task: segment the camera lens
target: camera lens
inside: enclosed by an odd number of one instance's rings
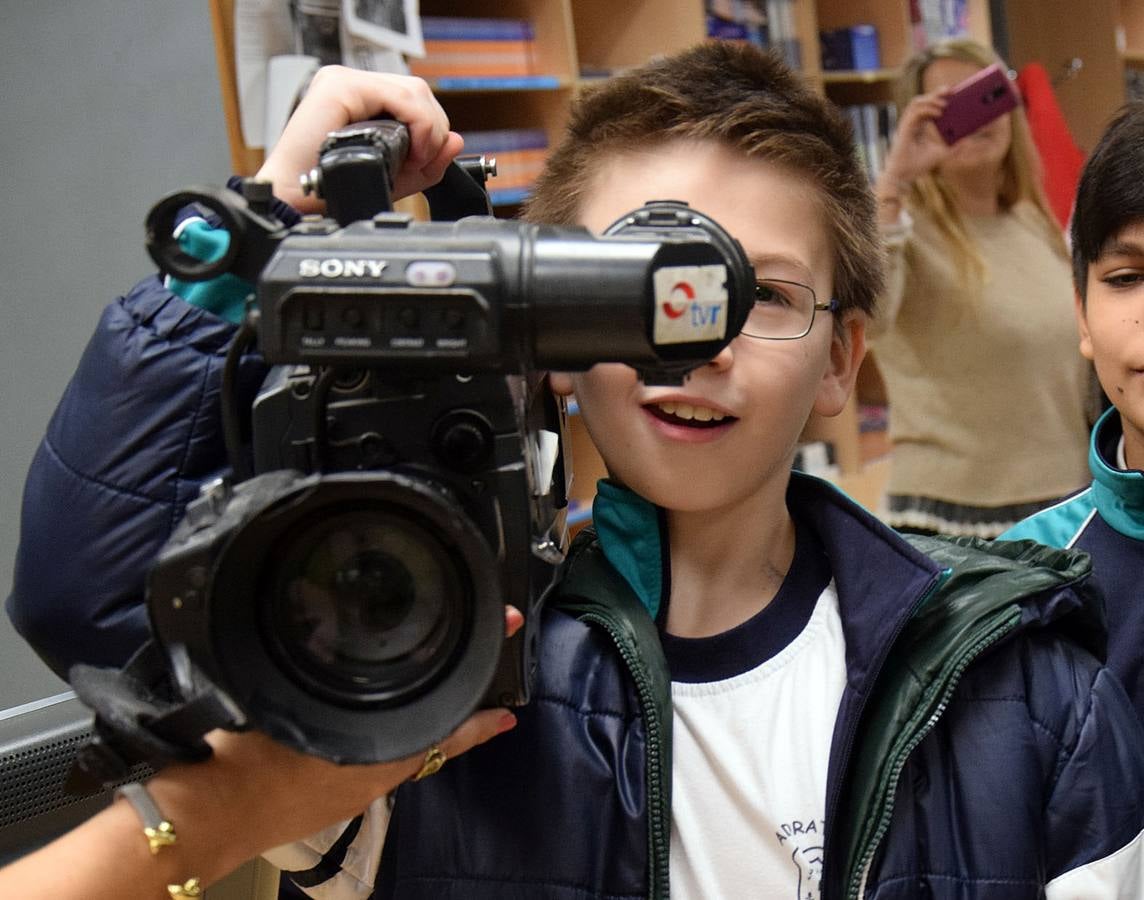
[[[326,512],[311,524],[303,523],[283,540],[269,595],[268,621],[271,637],[288,672],[307,687],[337,700],[381,704],[401,702],[427,689],[449,663],[467,631],[467,583],[455,557],[434,533],[403,511],[401,516],[383,508]]]
[[[165,644],[186,646],[248,724],[295,748],[342,763],[392,760],[414,753],[453,730],[478,706],[493,682],[504,645],[504,601],[498,560],[487,539],[447,485],[410,473],[387,471],[303,475],[286,470],[264,473],[238,486],[229,529],[219,532],[210,590],[190,620],[203,634],[160,626]],[[156,600],[153,609],[171,606]]]

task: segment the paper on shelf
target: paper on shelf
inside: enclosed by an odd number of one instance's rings
[[[271,57],[267,63],[265,113],[263,137],[265,150],[268,154],[279,138],[297,102],[320,65],[319,59],[311,56],[289,54]]]
[[[402,53],[424,54],[417,0],[293,0],[298,6],[298,22],[291,13],[292,0],[234,0],[235,66],[242,142],[248,147],[269,149],[274,145],[297,101],[320,64],[339,61],[354,68],[378,72],[409,73]]]
[[[409,68],[400,52],[391,48],[380,46],[368,40],[349,33],[343,19],[341,31],[342,53],[344,64],[351,67],[367,71],[409,74]]]
[[[265,146],[265,127],[267,119],[267,96],[268,62],[274,56],[292,53],[295,45],[288,3],[283,0],[235,0],[234,9],[235,61],[240,123],[244,145],[258,149]]]
[[[422,57],[424,53],[418,0],[342,0],[342,20],[346,30],[349,34],[382,48],[413,56]]]

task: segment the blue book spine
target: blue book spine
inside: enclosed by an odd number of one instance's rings
[[[592,520],[592,505],[590,501],[570,500],[567,519],[567,525],[573,525],[588,522]]]
[[[494,77],[451,77],[434,78],[433,83],[440,90],[552,90],[560,87],[560,80],[554,76],[516,76]]]
[[[423,40],[532,40],[535,36],[532,23],[526,20],[485,18],[440,17],[422,16],[421,21]]]
[[[489,196],[490,202],[495,206],[512,205],[522,203],[528,196],[530,192],[528,188],[515,188],[511,189],[489,190]]]
[[[546,132],[541,129],[507,129],[505,130],[473,131],[463,133],[466,153],[486,153],[505,152],[517,150],[544,149],[549,145]]]
[[[731,21],[708,14],[706,18],[706,28],[707,36],[711,38],[737,40],[747,40],[749,31],[744,23]]]

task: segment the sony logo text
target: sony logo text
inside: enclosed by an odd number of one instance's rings
[[[347,259],[331,258],[317,259],[307,258],[299,261],[299,277],[308,278],[316,277],[331,278],[360,278],[365,277],[380,278],[388,263],[384,261],[372,259]]]

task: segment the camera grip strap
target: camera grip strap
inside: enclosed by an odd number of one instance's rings
[[[84,794],[128,777],[133,767],[144,763],[156,770],[172,762],[198,762],[210,757],[212,750],[202,737],[213,728],[235,725],[234,709],[219,692],[208,687],[186,698],[175,684],[166,655],[157,643],[149,640],[122,669],[77,664],[69,670],[69,682],[80,700],[95,712],[93,735],[79,750],[64,789],[71,793]]]

